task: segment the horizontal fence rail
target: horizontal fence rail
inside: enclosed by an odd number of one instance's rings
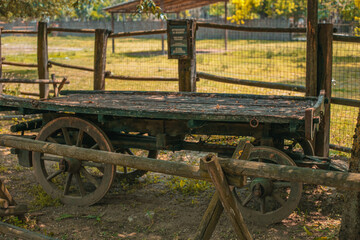
[[[334,97],[331,98],[331,103],[341,105],[355,107],[360,107],[360,100],[350,99]]]
[[[197,26],[202,27],[209,28],[222,29],[238,31],[255,32],[269,32],[288,33],[306,33],[306,28],[276,28],[256,27],[251,27],[237,26],[230,24],[207,23],[205,22],[197,22]]]
[[[58,80],[40,79],[0,79],[0,83],[15,83],[32,84],[58,84],[63,83],[63,80]],[[65,81],[65,84],[69,84],[69,81]]]
[[[39,33],[37,31],[23,30],[2,30],[1,33],[4,34],[35,34]]]
[[[206,73],[201,72],[197,72],[197,77],[215,81],[219,82],[235,84],[250,86],[257,87],[269,88],[273,89],[284,90],[300,92],[305,92],[306,90],[307,89],[303,86],[295,85],[284,84],[280,83],[266,82],[250,80],[239,79],[235,78],[218,76]]]
[[[13,66],[24,67],[36,68],[39,66],[36,64],[20,63],[6,61],[2,61],[2,64],[5,65],[9,65]]]
[[[54,32],[64,32],[81,33],[95,33],[95,29],[80,29],[64,28],[47,28],[47,32],[49,33]]]
[[[48,63],[49,63],[49,67],[53,66],[52,65],[61,67],[66,68],[81,70],[86,71],[94,72],[94,69],[93,68],[89,68],[80,66],[71,65],[67,64],[59,63],[49,60]]]
[[[125,37],[132,36],[147,35],[164,34],[168,33],[166,29],[157,29],[159,30],[142,31],[127,32],[119,33],[113,33],[109,35],[109,38],[114,38]]]
[[[333,36],[333,40],[335,41],[348,42],[360,43],[360,37],[352,36],[346,36],[334,34]]]
[[[353,149],[346,147],[340,146],[338,145],[330,144],[329,147],[334,150],[340,151],[342,152],[351,153],[351,150]]]
[[[139,81],[179,81],[179,79],[178,78],[174,78],[158,77],[139,77],[123,76],[109,75],[105,75],[105,78],[119,80]]]

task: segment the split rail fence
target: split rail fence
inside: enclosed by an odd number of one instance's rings
[[[11,62],[2,57],[0,48],[0,84],[2,90],[2,83],[34,83],[39,84],[39,94],[20,92],[24,95],[37,96],[41,98],[45,98],[51,93],[56,94],[63,85],[68,82],[66,79],[61,81],[49,76],[49,67],[55,66],[67,69],[74,69],[93,73],[93,90],[104,90],[106,79],[133,81],[147,81],[178,82],[178,91],[196,91],[197,82],[206,80],[223,83],[261,88],[282,90],[309,95],[317,95],[321,88],[326,87],[331,88],[332,75],[334,70],[333,55],[333,43],[349,43],[360,44],[360,38],[356,37],[342,36],[333,34],[333,28],[331,24],[315,24],[316,31],[306,31],[306,28],[268,28],[235,26],[229,24],[197,23],[199,30],[212,29],[217,29],[223,31],[266,33],[270,32],[276,34],[284,33],[295,34],[303,34],[307,33],[307,45],[306,49],[307,53],[306,64],[306,81],[300,84],[290,84],[257,80],[242,79],[237,77],[233,77],[223,76],[203,71],[196,71],[197,60],[178,60],[178,77],[147,77],[116,75],[106,70],[107,43],[109,38],[115,39],[120,38],[151,35],[163,35],[167,33],[167,29],[163,29],[144,31],[114,33],[105,29],[81,29],[59,28],[48,28],[46,23],[39,22],[37,31],[15,30],[4,30],[0,29],[0,47],[1,45],[1,36],[9,34],[33,35],[37,35],[37,63],[27,63]],[[72,32],[95,35],[94,54],[94,63],[93,68],[66,64],[48,59],[48,34],[53,32]],[[29,79],[25,80],[15,79],[3,79],[2,70],[4,65],[28,68],[37,68],[38,79],[34,80]],[[360,108],[360,100],[352,98],[338,97],[333,95],[327,96],[330,100],[332,105],[353,107]],[[350,147],[330,144],[330,148],[341,151],[350,152]],[[50,91],[48,86],[54,84],[54,90]],[[324,117],[330,119],[330,115]],[[348,134],[352,136],[352,132]]]

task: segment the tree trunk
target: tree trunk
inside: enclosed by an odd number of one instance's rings
[[[349,191],[345,193],[344,200],[343,214],[342,218],[341,227],[339,235],[339,239],[348,240],[353,240],[360,239],[360,192]],[[351,158],[349,162],[349,172],[360,173],[360,110],[359,112],[353,143]]]

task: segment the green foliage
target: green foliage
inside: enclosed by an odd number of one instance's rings
[[[34,196],[34,200],[30,203],[32,208],[36,210],[41,209],[45,207],[56,206],[61,206],[61,203],[59,199],[52,199],[43,189],[40,185],[34,185],[28,192]]]
[[[225,12],[225,8],[223,3],[218,3],[210,5],[209,14],[213,16],[224,16]]]
[[[90,3],[94,0],[25,0],[2,0],[0,3],[0,18],[6,19],[8,20],[16,18],[24,18],[43,19],[47,17],[59,15],[64,14],[68,14],[72,9],[76,9],[81,5],[85,3]]]
[[[169,188],[173,191],[177,191],[187,195],[195,195],[208,189],[212,186],[209,182],[198,180],[184,178],[173,176],[166,183]]]
[[[137,6],[136,13],[139,15],[143,13],[151,14],[155,15],[158,19],[165,20],[167,19],[166,15],[162,12],[161,8],[156,5],[153,0],[141,0],[139,5]]]

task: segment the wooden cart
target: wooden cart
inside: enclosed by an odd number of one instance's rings
[[[254,145],[246,160],[287,165],[311,166],[316,165],[322,168],[330,168],[328,160],[310,157],[314,152],[312,142],[324,111],[325,96],[323,92],[317,97],[302,97],[193,93],[105,91],[63,91],[62,96],[50,99],[34,100],[4,95],[0,96],[1,111],[16,110],[24,114],[42,114],[43,118],[11,126],[11,131],[18,132],[40,129],[34,138],[41,141],[143,156],[156,159],[158,150],[191,150],[217,153],[218,155],[231,157],[235,149],[233,144],[218,144],[214,139],[219,136],[231,136],[237,141],[240,136],[250,136]],[[36,177],[47,193],[56,198],[60,198],[64,203],[78,205],[90,205],[99,201],[108,191],[115,177],[122,177],[128,180],[132,180],[145,174],[147,169],[135,169],[59,156],[35,152],[17,151],[21,163],[25,166],[33,166]],[[302,183],[279,181],[263,178],[247,178],[245,186],[236,190],[240,210],[246,219],[264,225],[280,221],[287,216],[297,207],[302,191]]]

